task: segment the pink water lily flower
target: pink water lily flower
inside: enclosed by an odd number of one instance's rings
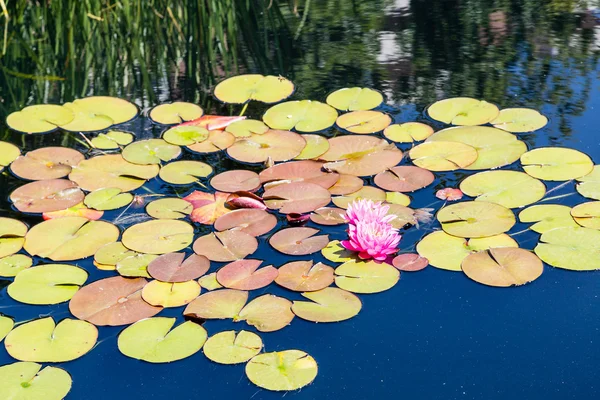
[[[346,211],[345,218],[349,224],[354,225],[358,222],[370,222],[375,221],[383,223],[389,223],[396,218],[395,215],[387,215],[390,206],[385,206],[380,202],[373,202],[372,200],[364,199],[359,199],[350,203]]]

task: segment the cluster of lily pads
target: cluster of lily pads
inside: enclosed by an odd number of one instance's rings
[[[15,145],[0,141],[0,166],[26,182],[9,195],[15,209],[25,214],[42,215],[43,221],[31,227],[16,219],[0,218],[0,277],[15,277],[6,291],[11,298],[25,304],[44,305],[68,302],[72,317],[56,323],[51,316],[16,325],[9,316],[0,316],[0,335],[9,354],[20,362],[0,367],[0,398],[60,400],[70,391],[71,378],[63,369],[38,364],[70,361],[85,355],[97,344],[98,326],[127,326],[118,337],[118,349],[126,356],[153,363],[173,362],[202,351],[210,361],[225,364],[246,363],[246,374],[253,383],[268,390],[296,390],[312,382],[317,374],[317,362],[301,349],[263,353],[263,341],[258,334],[246,330],[221,332],[208,337],[202,321],[213,319],[243,321],[261,333],[284,329],[297,317],[312,322],[339,322],[356,316],[363,306],[357,294],[382,292],[395,286],[402,271],[417,271],[429,266],[463,273],[475,281],[497,287],[521,285],[539,278],[543,270],[542,260],[555,267],[576,270],[600,269],[600,202],[587,202],[572,208],[556,204],[533,205],[519,212],[520,220],[542,235],[534,252],[522,249],[507,232],[517,223],[513,209],[532,205],[546,196],[544,181],[578,181],[577,190],[585,197],[600,201],[600,171],[588,156],[576,150],[555,147],[529,150],[516,134],[541,129],[548,120],[537,111],[523,108],[500,110],[492,103],[470,98],[451,98],[434,103],[426,110],[430,118],[456,126],[437,131],[421,122],[394,123],[390,115],[374,110],[385,101],[380,92],[366,88],[344,88],[330,94],[324,102],[306,100],[281,102],[266,110],[261,120],[207,115],[197,105],[181,102],[158,105],[147,114],[154,124],[165,125],[161,138],[137,140],[134,133],[120,130],[118,125],[138,117],[138,108],[128,101],[110,97],[91,97],[60,105],[32,105],[7,117],[8,127],[28,135],[63,130],[81,133],[90,147],[89,155],[63,146],[40,148],[24,154]],[[356,199],[368,199],[388,205],[394,228],[409,229],[423,220],[424,212],[410,207],[410,193],[432,185],[436,173],[458,170],[479,171],[461,181],[460,190],[474,199],[443,206],[435,215],[443,228],[427,235],[417,245],[417,254],[402,251],[383,262],[363,260],[315,227],[346,224],[345,209]],[[213,94],[224,103],[247,104],[250,100],[276,104],[294,93],[294,84],[281,76],[242,75],[220,82]],[[145,218],[132,224],[102,220],[105,211],[126,209],[145,200],[136,190],[152,179],[187,188],[183,197],[160,197],[145,204]],[[261,241],[267,241],[276,250],[291,257],[320,253],[335,266],[301,258],[276,267],[251,257]],[[199,160],[210,152],[264,169],[230,170],[214,175],[211,164]],[[301,294],[306,301],[293,301],[267,293],[249,300],[249,292],[274,284]],[[114,271],[114,276],[86,284],[89,272],[68,262],[91,257],[99,270]],[[182,307],[186,322],[174,327],[176,318],[156,317],[164,308]],[[326,138],[321,132],[335,125],[342,134]],[[497,169],[520,161],[523,171]],[[184,151],[195,156],[193,160],[177,161]],[[273,233],[282,218],[289,225]],[[400,146],[410,146],[406,162]],[[198,234],[195,226],[207,226],[211,229]]]

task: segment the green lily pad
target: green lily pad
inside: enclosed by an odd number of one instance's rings
[[[203,294],[187,305],[183,312],[184,316],[203,319],[232,319],[236,317],[245,305],[248,299],[248,292],[230,289],[220,289]]]
[[[163,133],[163,140],[170,144],[180,146],[192,146],[198,143],[201,143],[208,139],[209,135],[209,131],[203,127],[191,125],[181,125],[169,129]]]
[[[150,139],[134,142],[124,148],[122,152],[122,157],[127,161],[135,164],[142,165],[157,164],[169,161],[180,156],[181,152],[181,148],[179,146],[173,145],[161,139]]]
[[[0,141],[0,173],[4,168],[8,166],[15,160],[19,157],[21,153],[19,148],[11,143]]]
[[[60,128],[71,131],[91,131],[100,130],[129,121],[137,116],[138,110],[135,105],[126,100],[113,97],[103,96],[94,96],[76,100],[71,103],[67,103],[63,106],[72,110],[75,118],[70,122],[61,124]]]
[[[346,262],[335,269],[335,283],[340,288],[355,293],[378,293],[390,289],[397,283],[400,278],[399,270],[386,263],[378,263],[374,261],[360,261],[352,260]]]
[[[571,209],[571,215],[576,223],[584,227],[595,229],[600,229],[600,201],[596,201],[594,202],[589,202],[580,204],[576,206]]]
[[[258,163],[267,161],[269,158],[275,162],[291,160],[300,154],[306,145],[306,142],[303,137],[296,133],[283,130],[270,130],[267,132],[259,135],[255,134],[249,137],[238,139],[232,146],[227,149],[227,154],[232,158],[239,161],[249,163]]]
[[[474,163],[478,157],[477,150],[473,147],[460,142],[438,141],[432,141],[423,143],[411,149],[409,155],[414,164],[419,167],[433,171],[451,171],[459,169],[463,169]]]
[[[352,318],[358,314],[362,307],[360,299],[355,295],[343,289],[332,287],[328,287],[318,291],[301,293],[303,296],[312,301],[293,301],[292,310],[296,316],[309,321],[318,322],[337,322]]]
[[[154,220],[144,222],[131,226],[124,231],[122,237],[122,242],[126,247],[139,253],[154,254],[162,254],[182,250],[191,244],[193,240],[193,227],[189,224],[185,222],[176,220]]]
[[[532,132],[542,128],[548,123],[548,118],[541,114],[536,110],[525,108],[509,108],[500,110],[499,114],[495,119],[490,122],[495,127],[511,132],[519,133]]]
[[[156,219],[183,219],[193,211],[193,205],[185,200],[178,198],[164,198],[162,199],[154,200],[147,205],[146,210],[147,214]]]
[[[182,185],[194,183],[199,181],[199,178],[204,178],[208,176],[213,172],[213,168],[208,164],[198,161],[176,161],[165,165],[160,169],[159,177],[165,182],[173,184]]]
[[[69,374],[61,368],[51,367],[46,367],[42,369],[42,365],[36,363],[26,362],[18,362],[0,367],[0,398],[14,400],[61,400],[66,397],[70,390],[72,385],[72,380]]]
[[[230,124],[226,127],[226,131],[230,133],[237,138],[249,137],[254,134],[258,134],[259,135],[265,133],[269,130],[269,127],[261,121],[257,120],[249,119],[243,119],[245,120],[236,121]]]
[[[20,361],[43,362],[64,362],[73,360],[83,356],[95,346],[98,335],[98,329],[89,322],[67,318],[56,324],[52,317],[46,317],[22,324],[12,330],[5,338],[5,346],[8,353],[14,358]]]
[[[277,276],[275,282],[279,285],[293,291],[304,292],[318,291],[331,285],[334,281],[334,269],[327,265],[321,263],[313,264],[311,260],[305,261],[296,261],[290,262],[279,267]]]
[[[304,134],[300,135],[305,139],[306,143],[305,147],[299,155],[294,158],[297,160],[304,160],[315,159],[322,155],[329,150],[330,145],[328,139],[320,135],[314,134]]]
[[[328,95],[326,102],[337,109],[343,111],[370,110],[379,106],[384,100],[383,95],[378,91],[368,88],[352,87],[354,88],[347,88],[339,89]]]
[[[35,133],[45,133],[53,131],[64,125],[70,123],[75,117],[74,113],[69,109],[59,105],[44,104],[42,105],[35,105],[26,107],[19,111],[11,113],[7,118],[6,123],[12,129],[24,133],[32,134]]]
[[[147,266],[159,256],[152,254],[134,253],[133,255],[129,255],[126,257],[118,261],[115,267],[116,271],[122,276],[127,277],[140,277],[149,278],[151,277],[147,271]]]
[[[116,265],[120,261],[137,253],[127,248],[120,242],[113,242],[103,246],[97,250],[94,256],[94,261],[100,264],[109,265]]]
[[[600,200],[600,166],[596,165],[590,173],[584,176],[577,179],[578,183],[576,186],[576,190],[583,196],[592,199],[596,200]]]
[[[155,317],[139,321],[128,327],[119,334],[118,341],[118,348],[125,356],[153,363],[168,363],[190,357],[201,349],[207,338],[207,332],[202,326],[190,321],[184,322],[171,330],[177,318]]]
[[[334,108],[326,104],[317,101],[305,100],[300,101],[290,101],[276,105],[267,110],[263,116],[263,121],[272,129],[288,130],[295,129],[300,132],[314,132],[323,130],[332,126],[336,121],[338,114]]]
[[[284,298],[268,294],[252,299],[234,318],[234,322],[244,321],[258,330],[262,332],[271,332],[279,330],[289,325],[295,316],[291,310],[292,302]]]
[[[433,128],[423,123],[417,122],[408,122],[400,124],[393,124],[384,129],[383,133],[385,137],[394,142],[401,143],[412,143],[416,141],[422,141],[434,134]]]
[[[344,263],[348,261],[357,260],[356,253],[348,250],[344,248],[341,244],[339,240],[333,240],[324,248],[321,251],[322,254],[327,260],[340,263]]]
[[[1,342],[12,329],[13,329],[14,325],[14,321],[13,319],[9,317],[4,315],[0,315],[0,340]]]
[[[370,134],[382,131],[392,123],[392,118],[387,114],[377,111],[354,111],[349,113],[343,114],[337,118],[336,123],[340,128],[352,133],[359,134]]]
[[[172,283],[155,280],[150,282],[142,289],[142,298],[151,305],[158,306],[166,308],[183,306],[189,303],[200,295],[201,287],[196,281],[192,280],[186,282]]]
[[[547,231],[543,233],[538,244],[534,250],[541,260],[550,265],[559,268],[578,271],[588,271],[600,269],[600,231],[593,229],[582,227],[563,227]]]
[[[90,140],[94,147],[98,149],[107,150],[118,149],[129,144],[134,141],[134,136],[132,133],[128,132],[113,130],[111,130],[106,133],[102,133]]]
[[[461,182],[460,188],[467,196],[476,197],[476,201],[484,201],[502,205],[507,208],[513,208],[522,207],[536,202],[542,199],[546,192],[546,187],[542,182],[524,173],[516,171],[500,170],[502,171],[487,171],[478,173],[470,176]]]
[[[553,229],[565,227],[577,227],[578,225],[571,215],[571,208],[567,206],[555,204],[545,204],[541,205],[535,205],[527,208],[519,213],[519,220],[524,223],[537,222],[530,227],[530,229],[540,234]]]
[[[88,274],[85,270],[71,265],[61,264],[49,264],[38,266],[21,271],[7,289],[8,295],[15,300],[25,304],[44,305],[57,304],[70,300],[88,278]]]
[[[431,105],[427,110],[427,112],[431,118],[448,124],[457,125],[465,125],[469,126],[476,125],[483,125],[493,120],[498,117],[499,111],[498,107],[485,101],[466,97],[458,97],[456,98],[450,98],[438,101]]]
[[[150,111],[149,116],[154,122],[166,125],[179,124],[188,121],[194,120],[201,117],[204,113],[202,108],[197,105],[192,103],[175,101],[177,102],[162,104],[155,107]]]
[[[285,351],[260,354],[251,359],[246,366],[246,374],[252,383],[262,388],[273,391],[290,391],[299,389],[311,383],[316,377],[318,370],[316,361],[309,355],[303,351],[295,350],[287,350]]]
[[[260,337],[254,333],[242,330],[241,332],[231,331],[220,332],[214,335],[209,338],[204,345],[203,351],[206,357],[212,361],[221,364],[236,364],[245,362],[260,353],[263,343]]]
[[[215,272],[205,275],[198,279],[198,282],[202,288],[203,288],[210,291],[223,288],[223,286],[217,281],[216,276],[216,272]]]
[[[0,277],[14,277],[20,272],[32,266],[33,260],[29,257],[23,254],[15,254],[0,258]]]
[[[474,238],[494,236],[507,231],[516,223],[515,216],[511,210],[498,204],[481,201],[470,201],[453,204],[442,208],[437,214],[437,219],[441,222],[443,231],[454,236]]]
[[[520,286],[535,280],[540,277],[543,271],[543,265],[540,259],[536,255],[529,251],[518,248],[491,248],[491,249],[468,255],[462,262],[462,270],[468,277],[477,282],[490,286],[499,287]]]
[[[581,178],[593,171],[594,165],[590,157],[583,153],[573,149],[557,147],[546,147],[532,150],[525,153],[521,156],[521,163],[525,172],[535,178],[544,180],[555,181],[565,181],[573,179]]]
[[[20,221],[12,218],[0,217],[0,259],[16,253],[22,249],[25,240],[24,238],[28,230],[27,225]]]
[[[74,114],[74,119],[67,124],[61,126],[62,129],[73,132],[89,132],[100,131],[111,127],[114,123],[113,119],[107,115],[100,113],[96,113],[85,106],[85,104],[68,102],[63,105],[63,107],[68,109]]]
[[[236,76],[226,79],[218,84],[214,90],[214,94],[217,99],[225,103],[243,104],[249,101],[253,100],[265,103],[273,103],[278,102],[290,96],[294,91],[294,84],[287,79],[280,76],[273,76],[269,75],[265,76],[256,74],[237,75]]]
[[[133,195],[130,193],[123,193],[121,189],[117,188],[104,188],[93,191],[87,194],[84,200],[84,204],[89,207],[98,210],[114,210],[128,205],[133,199]]]

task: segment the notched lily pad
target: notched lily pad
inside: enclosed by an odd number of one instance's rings
[[[191,184],[199,181],[199,178],[204,178],[210,175],[213,171],[212,167],[205,163],[198,161],[176,161],[167,164],[160,169],[159,176],[165,182],[178,185],[182,185]]]
[[[428,186],[434,181],[435,177],[429,170],[413,166],[397,166],[376,175],[374,181],[376,185],[386,190],[401,192],[411,192]]]
[[[63,264],[48,264],[29,268],[18,273],[13,282],[8,286],[7,291],[8,295],[15,300],[25,304],[44,305],[57,304],[70,300],[72,297],[86,281],[88,276],[87,272],[80,268],[74,266]]]
[[[16,219],[0,217],[0,258],[6,257],[16,253],[22,248],[25,240],[24,238],[29,228],[22,222]]]
[[[487,171],[478,173],[470,176],[461,182],[460,187],[461,191],[471,197],[476,197],[476,201],[484,201],[499,204],[507,208],[513,208],[522,207],[536,202],[542,199],[546,192],[546,187],[542,182],[524,173],[516,171],[500,170],[502,171]]]
[[[182,199],[192,204],[193,208],[191,215],[191,219],[192,221],[208,225],[212,225],[219,217],[231,211],[225,204],[229,198],[229,194],[221,192],[209,193],[199,191],[195,191]]]
[[[15,254],[0,258],[0,277],[13,277],[25,269],[29,268],[33,265],[33,261],[30,257],[23,254]]]
[[[51,132],[66,124],[70,123],[75,117],[72,111],[65,107],[59,105],[45,104],[40,105],[35,105],[26,107],[19,111],[11,113],[7,118],[6,123],[11,129],[24,133],[32,134],[35,133],[44,133]]]
[[[146,139],[148,140],[137,141],[130,144],[123,149],[122,156],[128,162],[140,165],[159,164],[162,162],[166,162],[176,158],[181,154],[181,147],[168,143],[162,139]]]
[[[321,290],[331,285],[334,281],[334,269],[327,265],[320,263],[315,264],[311,261],[295,261],[282,265],[278,270],[279,273],[275,281],[279,285],[289,290],[301,292],[309,292]]]
[[[261,134],[266,133],[270,128],[261,121],[250,119],[243,119],[245,120],[236,121],[230,124],[226,127],[226,131],[232,134],[237,138],[249,137],[254,134]]]
[[[287,350],[285,351],[260,354],[251,359],[246,366],[246,374],[252,383],[260,387],[268,390],[277,391],[290,391],[299,389],[311,383],[316,377],[318,370],[316,361],[309,355],[303,351],[295,350]]]
[[[220,232],[216,232],[201,236],[194,241],[193,249],[196,254],[206,256],[210,261],[224,262],[228,262],[242,259],[255,252],[258,247],[258,242],[256,238],[242,231],[231,230]]]
[[[19,211],[27,213],[42,213],[62,210],[74,206],[83,201],[84,195],[80,188],[74,182],[64,179],[50,179],[48,180],[34,181],[19,187],[11,193],[10,198],[14,205]]]
[[[278,270],[270,265],[259,268],[263,261],[259,260],[246,259],[232,262],[226,265],[217,271],[216,280],[223,286],[230,289],[245,290],[249,291],[259,289],[267,286],[274,281],[278,274]]]
[[[252,192],[257,190],[261,184],[258,174],[252,171],[244,170],[229,170],[214,176],[210,182],[211,186],[218,191],[232,193],[240,191],[247,191]]]
[[[107,150],[119,149],[123,146],[130,144],[135,138],[133,134],[129,132],[119,131],[115,130],[111,130],[106,133],[102,133],[95,137],[91,139],[91,142],[94,147],[98,149]]]
[[[232,158],[239,161],[247,163],[259,163],[267,161],[269,159],[276,162],[290,160],[299,155],[306,145],[306,141],[303,137],[296,133],[285,130],[270,130],[262,134],[254,134],[248,137],[238,139],[234,144],[227,148],[227,154]]]
[[[194,231],[193,227],[188,223],[176,220],[154,220],[144,222],[131,226],[124,231],[122,237],[122,242],[126,247],[139,253],[156,254],[163,254],[178,251],[184,249],[192,243]]]
[[[154,122],[166,125],[179,124],[188,121],[194,120],[201,117],[204,113],[201,107],[193,103],[176,101],[171,103],[161,104],[155,107],[150,111],[149,116]]]
[[[458,97],[454,98],[450,98],[438,101],[431,105],[427,110],[427,112],[431,118],[448,124],[457,125],[483,125],[493,120],[498,117],[499,111],[498,107],[485,101],[466,97]]]
[[[248,300],[248,292],[230,289],[220,289],[203,294],[188,304],[183,313],[185,317],[200,319],[232,319],[238,315]]]
[[[147,214],[156,219],[181,219],[192,213],[193,209],[193,205],[185,200],[177,198],[165,198],[151,201],[146,207]]]
[[[237,210],[234,210],[220,217],[215,221],[214,226],[215,230],[220,231],[235,230],[240,231],[255,237],[263,235],[271,231],[277,224],[277,218],[273,215],[261,209],[241,209]]]
[[[103,189],[99,189],[89,193],[84,200],[84,204],[89,207],[100,211],[117,209],[128,205],[133,199],[133,195],[130,193],[123,193],[121,189],[117,188],[105,188]]]
[[[421,270],[425,268],[430,264],[428,259],[417,254],[411,253],[405,253],[397,256],[393,259],[392,263],[394,267],[401,271],[415,272]]]
[[[184,282],[196,279],[203,275],[209,270],[210,264],[209,260],[203,256],[193,254],[186,258],[184,253],[167,253],[153,260],[148,266],[148,273],[155,279],[165,282]]]
[[[500,110],[499,114],[495,119],[490,122],[495,127],[511,132],[519,133],[532,132],[542,128],[548,123],[548,118],[543,115],[536,110],[525,108],[509,108]]]
[[[280,230],[269,239],[269,242],[274,248],[282,253],[289,255],[308,255],[319,251],[328,245],[329,241],[329,235],[316,235],[320,231],[317,229],[306,227],[294,227]]]
[[[600,229],[600,200],[595,202],[589,202],[580,204],[572,208],[570,213],[576,223],[584,227],[595,229]]]
[[[242,104],[252,100],[259,101],[265,103],[274,103],[282,100],[290,96],[294,91],[294,84],[286,78],[279,76],[252,74],[233,76],[222,81],[214,88],[214,94],[217,99],[225,103]]]
[[[323,154],[329,149],[330,145],[328,139],[320,135],[316,134],[304,134],[300,136],[302,136],[306,142],[305,147],[299,155],[294,158],[297,160],[302,160],[313,159],[317,158]]]
[[[519,220],[524,223],[537,222],[530,227],[531,230],[539,233],[543,233],[553,229],[565,227],[577,227],[578,225],[571,215],[571,208],[567,206],[555,204],[543,204],[529,207],[519,213]]]
[[[230,331],[220,332],[210,337],[204,345],[203,351],[206,357],[212,361],[221,364],[236,364],[246,362],[260,352],[263,346],[261,338],[254,333],[242,330],[238,332],[234,331]]]
[[[389,289],[395,285],[400,278],[399,270],[386,263],[378,263],[374,261],[360,261],[352,260],[346,262],[335,269],[335,283],[340,288],[355,293],[378,293]]]
[[[385,137],[394,142],[401,143],[412,143],[416,141],[422,141],[426,139],[434,133],[434,130],[428,125],[418,122],[406,122],[408,123],[396,124],[392,124],[385,129],[383,133]]]
[[[370,134],[382,131],[392,123],[392,118],[388,115],[384,113],[376,111],[354,111],[349,113],[343,114],[337,118],[336,123],[340,128],[352,133],[359,134]]]
[[[142,297],[149,305],[167,308],[178,307],[185,305],[189,303],[200,295],[201,290],[200,286],[196,281],[192,280],[185,282],[172,283],[170,282],[163,282],[156,280],[152,280],[142,289]]]
[[[593,171],[594,165],[591,159],[585,154],[573,149],[557,147],[546,147],[544,148],[539,148],[529,151],[521,156],[521,163],[525,172],[535,178],[553,181],[565,181],[573,179],[581,178]]]
[[[411,149],[409,155],[414,164],[419,167],[433,171],[451,171],[465,168],[472,164],[477,160],[478,154],[476,149],[463,143],[457,142],[434,141],[423,143]]]
[[[313,183],[327,189],[334,185],[339,180],[339,174],[325,171],[321,162],[306,160],[282,163],[275,165],[264,170],[259,174],[260,182],[264,184],[266,189],[287,183],[298,182]]]
[[[345,88],[339,89],[328,95],[326,100],[327,104],[332,106],[339,110],[344,111],[370,110],[379,106],[383,101],[383,95],[378,91],[368,88],[352,87],[354,88]]]
[[[21,152],[19,148],[13,144],[8,142],[0,141],[0,172],[2,172],[4,168],[8,166],[20,156]]]
[[[440,210],[437,215],[437,219],[441,222],[443,230],[449,234],[454,236],[476,238],[493,236],[508,231],[516,222],[513,212],[509,209],[498,204],[481,201],[471,201],[453,204],[445,207]]]
[[[357,315],[362,307],[360,299],[355,295],[343,289],[332,287],[328,287],[318,291],[301,293],[303,296],[312,301],[293,301],[292,310],[296,316],[309,321],[318,322],[337,322],[352,318]]]
[[[267,110],[263,116],[263,120],[267,125],[273,129],[288,130],[294,129],[299,132],[314,132],[323,130],[332,126],[336,121],[338,114],[334,108],[326,104],[317,101],[305,100],[300,101],[290,101],[275,105]]]
[[[192,125],[181,125],[171,128],[164,132],[162,137],[164,141],[172,145],[183,146],[193,146],[207,140],[210,134],[206,128]]]
[[[570,270],[581,271],[588,271],[600,269],[600,231],[593,229],[582,227],[561,227],[544,232],[540,238],[540,241],[534,250],[538,257],[546,263],[554,267]]]
[[[268,208],[275,209],[284,214],[296,213],[300,214],[312,211],[329,204],[331,197],[328,190],[314,183],[297,182],[287,184],[279,185],[269,189],[264,192],[263,197]]]
[[[72,384],[72,380],[69,374],[61,368],[53,367],[46,367],[42,369],[42,365],[30,362],[16,362],[14,363],[0,367],[0,398],[15,400],[62,400],[70,391]]]
[[[58,179],[67,176],[71,171],[73,167],[86,158],[77,150],[64,147],[44,147],[29,152],[24,155],[17,158],[10,164],[11,172],[21,179],[32,180]],[[6,152],[0,158],[11,157],[10,149],[0,149]],[[0,167],[5,165],[0,159]]]
[[[345,224],[347,222],[344,217],[345,215],[345,210],[340,208],[330,207],[321,207],[323,208],[316,209],[310,216],[311,221],[317,224],[329,226]]]
[[[519,286],[535,280],[543,273],[543,265],[539,258],[531,252],[520,248],[491,248],[491,249],[471,254],[462,261],[462,270],[467,276],[475,281],[489,286],[500,287]]]

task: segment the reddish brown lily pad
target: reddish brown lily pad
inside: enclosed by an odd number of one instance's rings
[[[329,242],[329,235],[321,235],[315,236],[319,231],[318,229],[303,227],[295,227],[281,230],[273,235],[270,239],[269,242],[275,249],[285,254],[292,255],[305,255],[317,252],[326,247]]]
[[[26,155],[18,157],[10,166],[12,173],[23,179],[32,180],[56,179],[67,176],[71,172],[71,168],[86,158],[78,151],[73,149],[62,147],[45,147],[28,152]]]
[[[230,230],[226,231],[211,233],[207,235],[199,237],[193,244],[193,249],[196,254],[206,256],[210,261],[224,262],[228,262],[242,259],[248,255],[254,253],[258,247],[258,243],[256,238],[242,231]]]
[[[364,185],[364,181],[360,178],[352,175],[340,174],[339,179],[332,187],[328,188],[329,192],[333,195],[344,195],[348,194],[353,193],[361,189]]]
[[[258,174],[252,171],[246,170],[229,170],[231,171],[226,171],[215,176],[211,179],[210,183],[212,187],[219,191],[231,193],[239,191],[247,191],[251,192],[257,190],[261,184]]]
[[[191,214],[191,219],[192,221],[208,225],[212,225],[219,217],[227,213],[232,210],[227,208],[225,204],[230,194],[221,192],[209,193],[198,191],[194,191],[194,192],[183,198],[183,200],[187,201],[193,205],[194,209]]]
[[[82,202],[85,196],[81,190],[75,183],[65,179],[51,179],[47,180],[35,181],[24,185],[14,190],[10,196],[10,199],[18,210],[22,212],[33,213],[42,213],[63,210],[74,206]]]
[[[316,210],[318,208],[325,206],[330,202],[331,198],[329,191],[314,183],[298,182],[285,184],[274,187],[265,191],[263,198],[268,208],[273,209],[277,209],[282,213],[286,214],[293,213],[298,213],[300,214]]]
[[[422,257],[417,254],[411,253],[404,253],[406,254],[401,254],[395,257],[392,262],[394,267],[401,271],[408,271],[410,272],[419,271],[423,269],[429,265],[429,262],[427,258]]]
[[[345,215],[345,210],[340,208],[332,207],[324,207],[316,210],[310,216],[311,221],[318,224],[331,226],[335,225],[339,225],[347,223],[344,217]]]
[[[300,154],[306,145],[305,139],[297,133],[281,130],[270,130],[262,134],[253,134],[249,137],[241,138],[236,141],[232,146],[227,149],[228,155],[234,159],[242,162],[251,163],[258,163],[266,161],[270,158],[274,161],[286,161],[292,159]]]
[[[411,192],[425,187],[431,184],[435,178],[434,174],[425,169],[413,166],[397,166],[376,175],[374,181],[376,185],[388,191],[407,192]]]
[[[255,290],[266,286],[273,282],[278,274],[277,269],[270,265],[259,269],[263,260],[247,259],[232,262],[219,269],[216,276],[218,282],[223,286],[230,289],[245,290]]]
[[[314,183],[327,189],[334,185],[339,180],[339,174],[328,172],[323,170],[323,163],[310,160],[281,163],[266,169],[259,174],[261,183],[273,182],[281,181],[285,183],[300,182]]]
[[[277,225],[277,218],[273,215],[261,209],[238,209],[230,212],[218,218],[214,223],[214,227],[217,231],[236,230],[243,232],[255,237],[265,234],[272,230]]]
[[[212,153],[227,149],[234,144],[235,140],[235,136],[230,133],[226,131],[218,130],[210,130],[208,138],[202,142],[196,143],[186,147],[191,151],[199,153]]]
[[[185,253],[177,252],[179,253],[168,253],[160,256],[148,264],[147,271],[153,278],[161,281],[173,283],[184,282],[199,278],[209,270],[210,262],[206,257],[194,254],[185,259]]]
[[[319,262],[313,265],[313,261],[307,261],[298,261],[290,262],[280,267],[278,271],[279,273],[275,281],[279,285],[292,291],[305,292],[317,291],[325,288],[331,285],[334,281],[334,268]]]

